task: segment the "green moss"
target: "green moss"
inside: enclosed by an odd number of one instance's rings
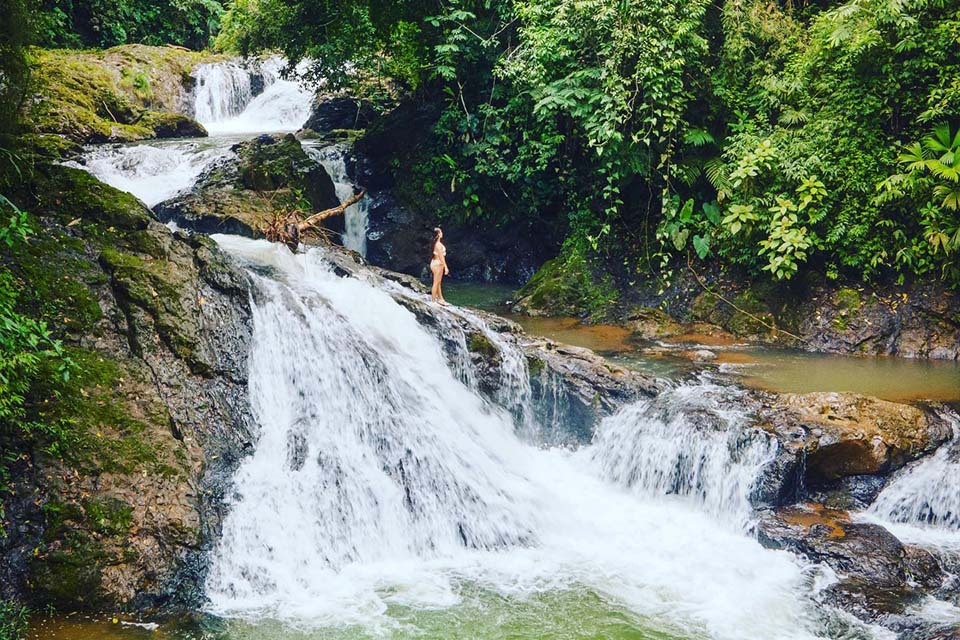
[[[531,375],[538,375],[545,369],[545,365],[544,361],[539,358],[528,356],[527,358],[528,370]]]
[[[82,502],[84,514],[94,531],[106,535],[121,535],[127,533],[132,525],[132,507],[120,499],[112,497],[97,497],[87,499]]]
[[[96,608],[104,604],[105,600],[101,587],[102,568],[110,561],[110,557],[99,543],[85,530],[70,528],[63,539],[59,539],[60,545],[57,550],[38,553],[30,559],[28,585],[32,599],[39,604],[74,610],[81,607]]]
[[[851,319],[862,304],[860,293],[856,290],[851,288],[841,288],[832,295],[834,305],[837,307],[837,314],[833,319],[832,323],[835,328],[842,331],[847,329]]]
[[[49,216],[63,225],[83,223],[83,229],[91,236],[101,238],[112,243],[126,232],[146,229],[153,217],[149,210],[133,196],[103,183],[85,171],[56,165],[39,166],[31,178],[32,192],[32,201],[24,204],[33,214]]]
[[[587,316],[595,320],[601,320],[608,316],[620,296],[611,277],[606,274],[595,275],[581,252],[574,248],[566,246],[558,257],[545,263],[518,293],[524,307],[554,315],[568,315]]]
[[[733,303],[737,306],[727,323],[726,328],[733,333],[741,336],[762,334],[770,330],[758,318],[770,325],[774,325],[774,318],[763,302],[754,291],[748,290],[738,294],[733,299]]]
[[[20,603],[13,600],[0,599],[0,640],[20,640],[26,637],[29,624],[29,609]]]
[[[148,110],[174,112],[178,109],[184,79],[198,62],[215,57],[164,47],[149,47],[133,45],[103,51],[31,50],[31,99],[27,100],[23,119],[32,134],[60,134],[75,142],[131,141],[154,137],[157,133],[151,121],[141,118]]]
[[[498,352],[494,344],[484,335],[480,333],[474,333],[470,338],[468,345],[468,348],[470,352],[479,354],[489,358],[497,356]]]

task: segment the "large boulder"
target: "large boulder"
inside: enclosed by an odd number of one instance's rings
[[[48,604],[69,609],[140,609],[200,603],[207,548],[216,535],[230,476],[252,435],[246,388],[246,359],[252,332],[246,275],[232,266],[208,238],[171,233],[135,198],[101,183],[81,170],[39,164],[30,177],[6,192],[33,217],[37,235],[3,253],[0,263],[22,285],[19,303],[25,313],[47,322],[78,366],[62,389],[31,410],[29,430],[0,430],[0,447],[13,458],[11,499],[4,498],[3,528],[8,535],[0,537],[0,597],[23,597],[38,608]]]
[[[938,595],[946,576],[935,556],[922,548],[904,544],[880,525],[853,520],[847,512],[826,509],[814,503],[761,512],[756,531],[759,542],[769,548],[790,550],[815,563],[829,566],[836,574],[838,579],[817,596],[829,604],[840,607],[867,622],[880,624],[895,631],[908,633],[909,638],[947,637],[960,631],[960,625],[942,625],[925,620],[915,609],[929,594]]]
[[[787,455],[797,457],[803,462],[802,480],[811,487],[828,485],[849,477],[888,474],[913,460],[930,453],[952,436],[951,424],[933,409],[891,402],[851,393],[809,393],[805,394],[782,394],[763,412],[762,425],[778,436]]]
[[[290,134],[283,136],[263,135],[232,147],[232,155],[220,160],[204,173],[191,190],[153,208],[162,221],[174,221],[182,227],[204,233],[230,233],[257,238],[276,215],[297,210],[307,214],[340,205],[332,180],[321,165],[308,156],[297,139]],[[328,218],[328,229],[337,234],[343,231],[343,215]]]
[[[312,108],[311,114],[303,128],[312,130],[317,133],[325,133],[335,130],[350,130],[365,129],[378,116],[376,107],[371,101],[345,96],[320,96],[315,101]]]

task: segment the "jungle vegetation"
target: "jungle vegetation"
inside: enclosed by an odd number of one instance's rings
[[[418,99],[443,104],[432,128],[431,148],[409,169],[422,190],[444,193],[452,213],[501,224],[544,215],[566,229],[566,252],[623,258],[635,270],[668,279],[679,258],[740,266],[754,277],[788,281],[802,271],[860,280],[934,278],[960,283],[960,168],[955,161],[960,145],[960,3],[948,0],[722,0],[328,0],[235,0],[223,17],[217,45],[240,53],[279,48],[293,60],[312,59],[315,76],[344,87],[369,86],[371,77],[392,79]]]

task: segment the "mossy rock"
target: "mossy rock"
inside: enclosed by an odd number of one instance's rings
[[[468,344],[468,350],[473,353],[489,358],[493,358],[498,356],[498,351],[495,345],[486,336],[481,333],[475,333],[470,336]]]
[[[596,276],[581,253],[575,249],[565,248],[558,257],[546,262],[523,287],[518,293],[517,309],[531,314],[587,316],[598,321],[606,317],[620,296],[611,278],[604,274]]]
[[[200,123],[186,116],[180,114],[148,111],[140,119],[140,124],[152,130],[155,137],[161,138],[207,137],[208,132]]]
[[[725,292],[724,296],[733,303],[734,307],[716,294],[706,291],[698,295],[691,304],[691,315],[696,320],[717,325],[738,336],[759,336],[770,332],[769,326],[776,326],[774,317],[758,294],[751,290],[738,292]]]
[[[841,331],[845,330],[849,327],[850,321],[863,304],[860,292],[855,289],[849,288],[841,288],[834,292],[832,296],[832,300],[833,304],[836,308],[836,314],[833,319],[832,323],[835,328]]]
[[[185,84],[190,82],[190,72],[197,63],[216,60],[222,57],[164,47],[149,47],[142,45],[126,45],[103,51],[31,50],[31,83],[21,116],[28,133],[60,135],[75,142],[83,143],[136,141],[148,138],[200,134],[196,124],[189,120],[171,119],[152,114],[175,114],[182,108],[186,89]]]
[[[237,144],[232,149],[236,156],[219,163],[210,169],[189,193],[178,196],[155,207],[156,215],[163,221],[173,220],[183,227],[202,233],[227,233],[257,238],[276,215],[297,211],[304,215],[340,205],[332,180],[321,165],[307,155],[299,141],[292,135],[277,136],[263,135],[254,139]],[[332,216],[326,227],[335,233],[343,230],[343,216]]]

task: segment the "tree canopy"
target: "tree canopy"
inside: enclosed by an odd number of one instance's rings
[[[843,3],[737,0],[714,3],[691,0],[236,0],[225,16],[218,43],[242,52],[279,48],[294,60],[311,59],[316,76],[341,87],[375,75],[399,82],[420,99],[444,101],[432,133],[431,150],[410,170],[429,189],[449,184],[455,193],[450,209],[499,221],[546,214],[569,226],[569,241],[589,251],[624,250],[635,256],[643,243],[644,268],[668,268],[676,254],[720,259],[774,279],[788,279],[804,268],[868,279],[932,274],[957,283],[960,223],[955,155],[958,127],[960,6],[947,0],[851,0]]]

